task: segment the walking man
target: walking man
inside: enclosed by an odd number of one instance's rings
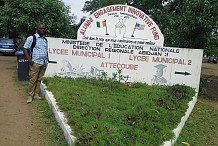
[[[39,96],[40,88],[40,86],[42,78],[43,77],[47,67],[48,61],[48,47],[47,40],[45,37],[45,29],[46,29],[44,24],[40,24],[37,26],[37,30],[35,34],[34,35],[36,36],[29,36],[26,40],[24,46],[24,54],[29,63],[30,67],[29,73],[30,77],[28,91],[28,96],[27,103],[31,103],[33,99],[39,99],[43,98]]]

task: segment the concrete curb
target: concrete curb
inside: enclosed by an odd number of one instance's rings
[[[196,94],[193,98],[193,100],[191,100],[188,104],[188,108],[185,114],[181,119],[181,122],[176,126],[178,127],[174,129],[173,132],[175,135],[176,136],[172,139],[168,141],[164,142],[163,146],[173,146],[178,138],[180,133],[181,132],[184,125],[192,111],[196,102],[197,102],[197,92]]]
[[[72,146],[73,146],[76,140],[76,137],[72,135],[72,131],[71,127],[67,124],[67,119],[66,119],[64,114],[59,108],[56,103],[57,103],[55,97],[54,99],[54,94],[53,96],[52,92],[51,92],[46,89],[47,88],[45,84],[43,83],[41,83],[40,87],[42,92],[45,96],[46,99],[54,114],[56,119],[64,133],[65,138],[69,145]]]
[[[73,146],[76,140],[76,137],[72,135],[72,131],[71,127],[67,124],[67,120],[65,117],[64,113],[58,108],[56,100],[51,92],[45,89],[47,88],[45,84],[43,83],[41,83],[41,90],[42,92],[45,96],[50,107],[51,107],[57,121],[64,132],[64,135],[66,140],[70,146]],[[196,102],[197,102],[197,92],[196,94],[193,98],[193,100],[188,103],[189,108],[187,110],[185,114],[181,119],[181,121],[173,131],[173,132],[175,135],[175,137],[167,142],[166,140],[162,146],[173,146],[178,138],[181,131],[184,125],[192,111]]]

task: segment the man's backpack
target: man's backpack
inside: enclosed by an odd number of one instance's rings
[[[33,36],[33,41],[29,50],[28,51],[30,57],[32,58],[33,47],[34,48],[36,44],[36,38],[35,34],[31,36]],[[46,41],[47,43],[47,40],[48,39],[44,38]]]

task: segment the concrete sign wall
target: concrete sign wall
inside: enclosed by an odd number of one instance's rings
[[[148,44],[148,45],[163,46],[164,41],[164,37],[159,28],[156,24],[150,17],[140,10],[136,8],[126,5],[112,5],[100,9],[96,11],[85,20],[82,24],[78,30],[77,35],[77,40],[92,41],[106,42],[119,43],[139,44],[143,45]]]
[[[57,38],[48,38],[49,52],[49,58],[52,63],[49,63],[45,76],[52,76],[56,75],[64,77],[65,76],[71,77],[90,76],[96,76],[101,75],[101,72],[105,72],[111,77],[113,73],[117,72],[118,69],[122,69],[122,75],[126,76],[126,82],[141,82],[151,84],[163,84],[167,85],[180,84],[184,84],[196,88],[196,91],[198,91],[200,76],[202,60],[203,50],[199,49],[174,48],[170,47],[160,47],[148,45],[136,45],[117,43],[105,43],[90,41],[81,41],[69,39]]]

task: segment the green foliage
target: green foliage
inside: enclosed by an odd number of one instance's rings
[[[217,39],[217,21],[218,17],[217,12],[218,1],[214,0],[185,0],[179,1],[181,0],[175,0],[170,3],[166,6],[167,10],[167,21],[165,25],[165,28],[162,30],[164,34],[166,42],[166,45],[171,46],[183,47],[190,48],[196,48],[205,49],[205,52],[209,52],[207,51],[213,49],[218,46]]]
[[[101,8],[109,5],[120,4],[124,4],[129,1],[132,1],[130,0],[94,0],[90,1],[86,1],[84,6],[82,10],[86,12],[88,12],[92,13]]]
[[[117,69],[117,72],[113,73],[112,75],[112,77],[113,75],[112,80],[117,80],[115,81],[122,82],[123,80],[123,82],[127,83],[127,82],[129,78],[128,74],[127,76],[122,75],[122,69]]]
[[[200,81],[199,90],[199,94],[198,95],[200,96],[205,95],[207,91],[206,90],[207,86],[208,78],[201,76]]]
[[[170,87],[164,86],[150,86],[140,83],[132,83],[132,86],[127,87],[122,83],[118,81],[110,79],[106,80],[102,79],[98,80],[94,78],[81,78],[71,79],[54,77],[56,78],[45,78],[44,80],[48,88],[54,95],[61,109],[67,116],[69,125],[74,129],[74,133],[77,138],[76,145],[133,145],[161,145],[163,141],[169,140],[173,138],[172,130],[178,125],[187,108],[187,104],[192,98],[177,98],[173,95],[169,94],[169,98],[164,98],[164,104],[168,107],[173,107],[170,110],[159,104],[156,103],[167,94]],[[189,95],[193,95],[189,91],[193,92],[191,89],[185,92],[182,87],[182,91]],[[181,93],[178,94],[173,92],[176,95],[181,95]],[[172,102],[172,98],[176,99]],[[175,87],[176,89],[181,87]]]
[[[211,82],[212,82],[214,77],[213,75],[209,76],[204,76],[206,75],[202,76],[201,75],[199,89],[199,93],[198,95],[203,98],[207,99],[214,100],[218,97],[214,96],[212,96],[208,93],[211,92],[210,88],[213,88],[215,91],[214,87],[211,86]]]
[[[4,34],[16,37],[26,37],[27,35],[34,34],[38,23],[43,23],[46,25],[47,29],[47,36],[55,37],[59,37],[70,38],[75,37],[76,31],[78,31],[73,29],[73,28],[77,26],[73,25],[69,25],[74,23],[75,16],[69,16],[69,7],[66,7],[63,2],[62,2],[58,0],[5,0],[5,4],[2,8],[1,6],[0,17],[0,35],[4,35]]]
[[[144,83],[138,82],[133,82],[131,86],[131,88],[146,88],[148,85]]]
[[[34,117],[35,118],[34,120],[38,121],[37,125],[36,125],[41,132],[40,133],[40,137],[45,140],[46,144],[44,145],[53,146],[68,146],[68,145],[64,137],[64,134],[62,130],[58,124],[54,116],[52,111],[49,106],[46,100],[44,100],[38,101],[40,100],[33,102],[33,106],[37,112]]]
[[[76,80],[78,82],[86,82],[92,85],[97,86],[103,87],[107,88],[111,90],[115,90],[119,91],[119,90],[121,91],[128,90],[124,85],[124,84],[119,82],[119,81],[111,79],[105,80],[100,79],[100,81],[98,78],[98,80],[95,78],[77,78],[73,80]]]
[[[177,85],[169,86],[167,90],[169,94],[178,99],[183,99],[193,97],[195,94],[194,90],[189,87],[190,86],[175,84]]]
[[[155,100],[157,106],[159,106],[167,110],[175,110],[181,108],[180,103],[181,100],[190,101],[193,96],[194,98],[195,94],[195,90],[190,87],[183,85],[175,84],[177,85],[169,86],[166,88],[167,92],[168,93],[164,96]],[[189,106],[185,107],[186,108]]]
[[[165,38],[165,42],[164,46],[168,46],[184,48],[197,48],[204,49],[206,54],[213,54],[213,52],[217,52],[218,40],[217,33],[218,35],[218,24],[217,26],[218,16],[217,10],[218,4],[218,0],[175,0],[171,1],[163,0],[115,0],[93,0],[91,1],[86,1],[83,10],[84,11],[92,13],[98,9],[104,7],[108,5],[117,4],[127,4],[135,7],[141,10],[151,17],[157,24],[161,30]],[[163,5],[164,2],[167,2],[168,4]]]

